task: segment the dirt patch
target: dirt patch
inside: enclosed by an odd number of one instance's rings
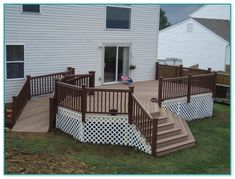
[[[6,134],[6,136],[12,135],[10,137],[6,137],[5,163],[5,173],[8,174],[88,174],[93,173],[93,172],[89,170],[87,165],[84,163],[80,161],[74,159],[69,156],[65,150],[64,155],[59,154],[45,151],[41,152],[32,153],[24,151],[10,145],[8,140],[13,138],[17,140],[16,134]],[[22,137],[22,135],[19,136]]]

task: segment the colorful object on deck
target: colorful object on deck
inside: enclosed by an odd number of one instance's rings
[[[128,85],[131,85],[133,82],[134,81],[130,78],[132,77],[130,77],[126,74],[123,74],[121,77],[122,82],[123,81],[126,81]]]

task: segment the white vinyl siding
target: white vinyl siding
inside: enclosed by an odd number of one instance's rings
[[[171,57],[182,59],[182,64],[187,67],[194,65],[199,64],[199,68],[205,69],[210,68],[213,70],[219,70],[224,71],[225,63],[225,50],[228,43],[217,35],[212,32],[205,27],[195,21],[191,19],[189,19],[181,23],[175,25],[159,32],[158,59],[173,58]],[[187,28],[188,24],[192,24],[193,30],[191,33],[187,32]]]
[[[38,75],[64,71],[69,66],[76,68],[76,73],[86,73],[91,70],[96,71],[96,85],[101,85],[103,81],[103,74],[104,52],[103,44],[130,44],[131,48],[130,55],[130,64],[136,65],[136,69],[131,72],[131,77],[136,81],[150,80],[154,79],[155,70],[154,63],[157,56],[157,45],[159,17],[159,6],[155,5],[131,5],[131,30],[125,31],[119,30],[111,31],[105,30],[106,5],[40,5],[41,14],[37,16],[33,14],[27,14],[21,13],[21,5],[5,5],[5,39],[6,43],[14,43],[19,42],[24,43],[27,48],[25,48],[25,75]],[[20,87],[18,83],[6,81],[6,87],[11,87],[11,92],[6,91],[6,100],[11,101],[11,96],[16,94]]]

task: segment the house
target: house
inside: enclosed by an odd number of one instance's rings
[[[188,67],[193,66],[198,64],[200,68],[204,69],[211,68],[218,71],[225,71],[226,65],[230,65],[230,5],[205,5],[189,15],[189,18],[160,31],[159,34],[158,59],[162,59],[177,58],[182,60],[182,64]]]
[[[96,86],[109,83],[115,83],[119,81],[121,74],[128,74],[132,77],[134,81],[141,81],[154,79],[155,69],[155,60],[157,57],[157,48],[159,21],[159,5],[77,5],[73,4],[63,5],[39,4],[27,4],[23,5],[19,4],[7,4],[4,6],[5,34],[5,72],[5,102],[11,102],[12,96],[17,94],[24,82],[27,74],[33,76],[65,71],[66,67],[70,66],[75,67],[76,73],[85,73],[91,70],[96,71]],[[136,69],[130,72],[129,65],[135,65]]]

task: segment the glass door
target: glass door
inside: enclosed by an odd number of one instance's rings
[[[104,58],[104,83],[121,81],[121,77],[124,73],[125,74],[129,75],[129,47],[113,46],[115,47],[105,47]]]

